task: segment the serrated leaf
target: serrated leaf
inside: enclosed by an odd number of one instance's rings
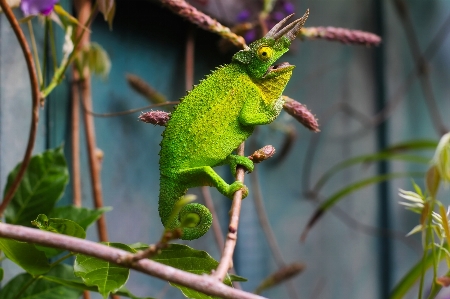
[[[78,224],[85,230],[92,224],[99,219],[102,214],[112,210],[112,207],[103,207],[99,209],[90,209],[82,207],[70,206],[59,207],[54,209],[49,213],[48,217],[55,218],[60,218],[72,220]]]
[[[188,246],[179,244],[171,244],[168,248],[164,249],[157,255],[156,255],[150,259],[166,265],[198,275],[209,274],[216,269],[219,263],[214,259],[205,251],[196,250]],[[219,298],[207,295],[183,286],[170,283],[175,287],[179,288],[186,297],[196,299],[202,299]],[[231,286],[231,281],[229,276],[227,275],[224,281],[225,285]]]
[[[7,223],[31,226],[31,221],[35,219],[38,214],[47,214],[51,210],[62,195],[68,180],[68,172],[66,163],[61,146],[53,150],[48,150],[41,154],[32,157],[30,163],[18,188],[10,203],[5,210],[5,218]],[[14,170],[9,174],[5,192],[11,185],[19,170],[20,164],[18,164]]]
[[[38,275],[46,273],[50,270],[50,266],[47,258],[44,253],[36,248],[34,244],[27,243],[14,240],[10,239],[0,238],[0,249],[5,253],[6,257],[21,267],[26,271],[34,275]]]
[[[128,279],[130,271],[128,269],[106,261],[80,254],[77,254],[74,265],[74,272],[76,276],[81,277],[85,284],[89,286],[97,286],[100,294],[105,298],[111,293],[117,292],[122,287],[123,287]],[[133,249],[124,244],[118,243],[102,243],[107,246],[121,249],[126,251],[133,252]]]
[[[81,295],[83,290],[70,288],[66,286],[46,280],[44,275],[44,277],[37,279],[28,286],[19,298],[36,299],[78,299]],[[0,299],[16,299],[19,292],[29,283],[34,279],[28,272],[23,274],[20,274],[12,279],[0,292]],[[54,267],[49,273],[49,275],[57,276],[61,279],[67,279],[74,276],[73,275],[72,267],[60,264]]]
[[[84,239],[86,237],[86,233],[84,229],[74,221],[68,219],[54,218],[49,218],[43,214],[39,214],[36,220],[32,221],[32,224],[39,228],[39,229],[47,231],[66,235]]]
[[[39,214],[36,220],[32,221],[32,224],[42,230],[48,231],[75,237],[84,239],[86,237],[86,233],[84,229],[79,225],[72,220],[57,218],[49,218],[43,214]],[[42,251],[46,254],[47,258],[53,257],[59,254],[65,250],[54,248],[38,245],[36,245],[36,248]]]

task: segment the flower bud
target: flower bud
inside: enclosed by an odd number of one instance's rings
[[[319,132],[319,126],[316,118],[305,106],[298,102],[286,96],[283,96],[285,102],[283,108],[286,112],[292,116],[303,125],[310,130],[315,132]]]
[[[254,162],[255,163],[259,163],[272,157],[275,153],[275,148],[271,145],[267,145],[262,148],[256,151],[251,155],[248,158]]]
[[[140,121],[156,125],[165,126],[169,120],[170,118],[170,113],[164,111],[160,111],[156,110],[157,111],[149,111],[141,114],[138,118]]]

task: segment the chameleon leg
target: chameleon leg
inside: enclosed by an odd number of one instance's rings
[[[204,166],[202,167],[198,167],[179,170],[177,173],[178,178],[189,187],[203,186],[208,185],[214,187],[221,193],[227,197],[231,199],[236,191],[243,188],[243,199],[248,195],[248,189],[242,182],[236,181],[231,184],[227,184],[210,166]]]
[[[225,161],[224,164],[229,164],[230,166],[231,171],[234,177],[236,177],[236,169],[237,165],[240,165],[246,168],[249,173],[251,173],[254,169],[254,163],[248,158],[247,157],[238,155],[230,154]]]

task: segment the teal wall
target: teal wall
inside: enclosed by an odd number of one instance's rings
[[[283,113],[275,126],[261,128],[247,144],[247,155],[256,147],[271,144],[281,152],[285,135],[275,128],[294,125],[297,137],[288,155],[277,162],[267,162],[257,166],[262,191],[269,219],[286,261],[306,263],[307,268],[303,274],[292,280],[301,298],[385,298],[385,289],[393,286],[420,257],[421,247],[419,238],[403,237],[418,221],[416,216],[399,206],[398,188],[410,189],[410,179],[390,182],[385,198],[391,230],[386,234],[380,230],[380,198],[377,187],[369,187],[349,196],[318,222],[304,243],[299,243],[299,236],[319,202],[306,198],[305,193],[325,171],[340,161],[357,155],[374,153],[379,145],[376,129],[370,128],[362,134],[352,134],[361,130],[361,122],[341,108],[347,105],[357,110],[366,121],[373,115],[378,102],[380,84],[384,85],[386,101],[394,100],[413,68],[412,59],[404,31],[391,1],[381,1],[384,36],[381,50],[384,55],[383,64],[376,63],[377,49],[320,41],[296,42],[283,59],[297,66],[285,94],[303,103],[319,117],[322,133],[312,134]],[[99,16],[92,27],[92,40],[102,45],[112,58],[112,68],[108,79],[93,78],[93,110],[98,113],[119,111],[144,106],[148,103],[127,86],[124,75],[129,72],[139,75],[171,100],[176,100],[185,94],[184,54],[187,31],[190,25],[156,3],[144,1],[118,1],[117,13],[112,32]],[[127,243],[157,241],[162,228],[157,211],[158,181],[158,154],[162,128],[137,122],[137,115],[95,119],[97,146],[103,151],[102,178],[105,205],[115,207],[106,216],[111,241]],[[4,17],[0,15],[0,188],[4,186],[7,173],[22,157],[28,133],[30,108],[29,85],[24,64],[15,39]],[[244,200],[235,263],[238,274],[248,278],[249,282],[241,284],[250,291],[266,276],[276,268],[258,222],[251,196]],[[299,13],[310,7],[308,26],[333,26],[375,31],[379,20],[374,10],[376,0],[297,1],[296,9]],[[400,92],[399,103],[388,122],[384,138],[390,144],[417,138],[438,138],[426,108],[419,81],[415,80]],[[70,147],[69,112],[69,89],[67,81],[51,96],[43,110],[35,153],[65,142],[66,153]],[[407,2],[421,49],[425,49],[446,19],[450,9],[448,0],[425,1],[416,0]],[[450,39],[443,39],[443,43],[429,63],[432,86],[444,122],[450,127],[449,114],[450,75],[449,68]],[[229,61],[232,53],[222,54],[217,50],[218,36],[196,29],[195,79],[196,83],[217,66]],[[344,171],[332,179],[321,192],[319,201],[352,182],[378,173],[376,165],[360,165]],[[157,297],[166,283],[134,272],[127,285],[137,295]],[[83,187],[83,205],[92,206],[91,189],[83,134],[82,139]],[[208,251],[216,258],[220,257],[211,230],[203,238],[186,244]],[[223,228],[227,226],[228,200],[212,190]],[[286,288],[278,287],[264,294],[271,298],[288,298]],[[387,166],[393,171],[411,170],[413,166],[402,163],[392,163]],[[383,259],[379,253],[387,243],[391,260]],[[176,289],[168,291],[164,298],[181,298]],[[229,181],[233,180],[227,169],[218,170]],[[88,239],[97,240],[95,229],[88,232]],[[384,72],[381,82],[377,81],[376,72]],[[250,174],[245,178],[251,193]],[[70,202],[70,191],[62,201]],[[200,195],[198,189],[190,192]]]

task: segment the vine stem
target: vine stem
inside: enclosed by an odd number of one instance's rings
[[[170,281],[193,289],[206,294],[228,299],[263,299],[263,297],[229,287],[213,277],[206,275],[199,275],[193,274],[158,263],[148,259],[144,259],[132,262],[127,264],[126,262],[132,254],[128,252],[83,239],[68,236],[21,226],[2,223],[0,223],[0,237],[14,239],[20,241],[29,242],[52,247],[68,250],[72,252],[79,253],[104,260],[154,276],[164,280]]]
[[[0,0],[0,6],[5,14],[18,40],[24,55],[28,70],[31,87],[32,99],[32,116],[29,135],[28,142],[25,154],[16,177],[6,193],[0,206],[0,216],[2,215],[17,190],[22,179],[29,164],[36,139],[39,117],[39,108],[40,94],[38,81],[35,66],[29,46],[21,28],[11,9],[5,0]]]
[[[228,230],[228,232],[220,262],[216,270],[212,275],[214,277],[222,281],[225,277],[229,269],[232,268],[232,259],[236,244],[237,240],[237,231],[239,222],[239,218],[241,209],[242,197],[242,190],[237,190],[234,194],[232,205],[230,213],[230,220]],[[238,165],[236,175],[236,180],[243,183],[245,170],[243,167],[239,166]],[[237,154],[243,156],[244,154],[244,143],[241,143],[237,150]]]

